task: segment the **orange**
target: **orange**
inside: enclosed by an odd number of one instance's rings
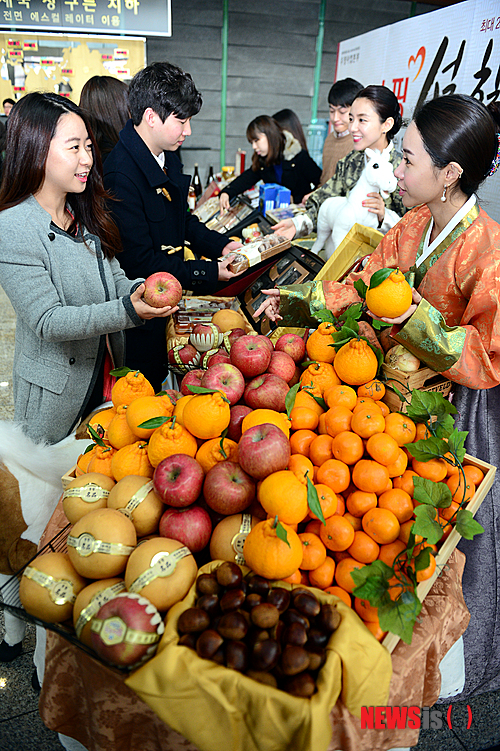
[[[335,385],[328,389],[328,393],[326,399],[328,407],[343,406],[352,411],[356,404],[357,398],[356,392],[352,387],[343,384],[339,385]]]
[[[332,441],[331,445],[333,457],[349,465],[354,465],[357,461],[363,457],[364,451],[364,446],[361,437],[351,431],[343,431],[336,434]]]
[[[345,519],[347,519],[349,522],[353,527],[355,531],[360,531],[362,528],[361,518],[356,517],[350,513],[346,511],[343,515]]]
[[[271,517],[278,516],[279,520],[289,524],[297,524],[303,521],[308,513],[307,490],[305,482],[301,482],[294,473],[288,470],[282,470],[268,475],[262,482],[258,489],[258,499],[264,509]]]
[[[329,409],[326,413],[325,420],[325,424],[328,434],[334,437],[341,432],[350,430],[353,414],[347,407],[341,406],[337,406]]]
[[[430,438],[432,434],[425,423],[417,423],[416,426],[416,432],[415,441]]]
[[[238,443],[226,438],[222,439],[218,437],[203,442],[196,453],[195,457],[204,470],[205,474],[216,464],[220,462],[227,461],[238,463]],[[223,452],[221,448],[222,443]]]
[[[412,518],[414,510],[411,496],[402,489],[394,488],[385,492],[378,497],[378,504],[379,508],[383,508],[393,512],[400,524]]]
[[[135,443],[128,445],[116,451],[111,460],[111,468],[114,479],[118,482],[124,477],[130,475],[138,475],[152,478],[155,469],[149,461],[147,449],[148,445],[144,440],[140,440]]]
[[[328,434],[324,435],[319,435],[313,439],[309,447],[309,457],[315,466],[321,466],[326,461],[333,458],[332,445],[333,438]]]
[[[459,466],[456,461],[451,452],[447,452],[443,457],[447,463],[447,475],[448,477],[459,472]]]
[[[314,431],[306,429],[302,429],[294,432],[290,437],[290,449],[292,454],[298,453],[303,455],[309,457],[311,443],[317,436]]]
[[[378,623],[378,608],[370,605],[369,601],[355,597],[354,600],[354,608],[356,612],[362,620],[374,623]]]
[[[371,492],[378,494],[384,492],[388,484],[389,478],[387,467],[376,462],[370,459],[360,459],[353,468],[352,477],[354,485],[360,490]]]
[[[322,522],[321,522],[317,519],[312,519],[312,520],[308,522],[305,528],[304,532],[309,532],[315,534],[319,536],[320,527],[322,526]]]
[[[80,455],[77,460],[77,468],[76,472],[77,476],[80,474],[84,474],[88,472],[88,466],[94,455],[98,446],[97,444],[94,444],[90,450]]]
[[[391,599],[394,601],[398,600],[403,593],[403,592],[412,590],[413,588],[411,581],[408,578],[403,572],[398,572],[398,575],[390,578],[388,581],[389,585],[388,593]]]
[[[309,581],[311,586],[324,590],[333,584],[336,564],[334,560],[331,557],[327,556],[322,564],[315,569],[309,571]]]
[[[326,524],[320,528],[320,537],[325,546],[330,550],[335,551],[343,551],[348,549],[354,540],[355,532],[350,523],[341,516],[336,514],[326,519]]]
[[[188,402],[184,408],[183,415],[184,426],[192,435],[205,440],[220,436],[223,430],[228,427],[230,419],[230,406],[228,400],[222,392],[218,391],[214,393],[196,395],[193,399]]]
[[[166,400],[161,397],[155,396],[143,396],[136,399],[127,407],[126,416],[127,423],[131,431],[140,438],[147,439],[151,436],[156,428],[147,428],[139,427],[141,424],[151,419],[159,417],[166,417],[173,414],[174,406],[170,400]]]
[[[306,407],[295,407],[290,411],[291,428],[292,430],[305,429],[315,430],[317,428],[319,421],[319,416],[315,411]]]
[[[379,544],[384,544],[393,542],[397,539],[400,532],[400,523],[394,513],[387,509],[377,507],[369,511],[363,516],[362,521],[363,530]]]
[[[398,537],[402,541],[407,545],[408,543],[409,537],[414,521],[413,519],[407,521],[402,523]],[[415,540],[417,543],[422,542],[423,538],[419,535],[415,535]]]
[[[383,433],[385,426],[385,419],[378,408],[368,407],[359,411],[353,415],[350,429],[365,439],[367,439],[377,433]]]
[[[387,404],[386,403],[380,400],[375,402],[378,406],[381,411],[383,416],[386,417],[389,413],[390,415],[390,410]]]
[[[378,369],[378,361],[375,354],[367,342],[362,339],[352,339],[340,348],[334,360],[334,368],[339,378],[344,382],[350,385],[361,385],[374,378]]]
[[[331,488],[323,484],[316,484],[315,488],[317,492],[319,501],[325,520],[329,517],[338,512],[339,504],[339,500],[337,496]],[[318,518],[315,513],[309,508],[309,514],[313,520],[319,519]]]
[[[406,280],[404,274],[397,268],[381,283],[377,286],[372,288],[367,288],[365,301],[368,308],[376,317],[392,319],[397,318],[407,311],[412,303],[412,291],[411,287]]]
[[[175,454],[182,453],[187,454],[194,458],[198,449],[198,445],[195,437],[182,425],[170,421],[165,423],[154,432],[149,441],[147,450],[150,461],[153,467],[157,467],[160,462],[167,457]]]
[[[396,476],[393,480],[393,484],[394,488],[400,488],[405,491],[413,498],[414,491],[414,487],[413,478],[418,477],[417,473],[412,470],[405,470],[401,476]]]
[[[176,418],[176,420],[179,424],[184,425],[183,418],[183,412],[186,405],[190,400],[194,398],[195,394],[190,394],[192,395],[187,395],[180,398],[176,403],[174,407],[173,414]]]
[[[324,591],[337,597],[343,601],[348,607],[351,607],[351,595],[345,590],[342,587],[334,585],[334,586],[327,587]]]
[[[386,637],[387,631],[383,631],[380,626],[378,619],[375,621],[370,621],[364,620],[363,623],[376,639],[380,642]]]
[[[308,391],[302,388],[297,392],[294,403],[294,408],[296,407],[303,406],[313,410],[320,416],[324,413],[324,409],[320,405]]]
[[[416,437],[417,428],[415,424],[410,418],[403,414],[395,412],[391,412],[386,418],[384,432],[388,434],[397,442],[399,446],[403,446],[404,444],[413,442]]]
[[[444,459],[433,458],[425,462],[412,458],[412,468],[419,476],[437,482],[443,481],[447,474],[447,464]]]
[[[481,483],[484,478],[484,474],[481,469],[475,466],[471,465],[464,465],[463,470],[466,477],[468,481],[472,482],[477,487]]]
[[[377,495],[374,493],[360,490],[356,490],[349,494],[347,498],[346,505],[349,512],[355,517],[360,518],[368,511],[377,506]]]
[[[297,568],[297,570],[287,577],[282,577],[281,580],[292,584],[301,584],[302,582],[302,578],[300,569]]]
[[[305,532],[298,535],[302,545],[302,562],[300,566],[301,569],[309,571],[317,568],[324,563],[327,555],[326,547],[318,536],[312,533]]]
[[[366,443],[366,451],[374,460],[387,467],[390,465],[394,464],[400,455],[400,450],[398,445],[394,438],[385,433],[378,433],[370,436]]]
[[[341,493],[348,488],[350,481],[350,471],[348,465],[336,459],[328,459],[319,467],[316,480],[320,484],[324,484],[331,488],[335,493]]]
[[[365,563],[371,563],[377,559],[379,552],[379,545],[367,534],[362,530],[356,531],[353,543],[350,546],[347,551],[351,557],[360,562]]]
[[[100,447],[98,444],[91,453],[91,458],[87,466],[87,472],[95,472],[107,475],[112,478],[114,478],[113,472],[111,466],[112,459],[117,450],[109,446]]]
[[[353,414],[358,412],[361,410],[369,407],[373,409],[376,409],[381,412],[380,402],[377,402],[369,397],[358,397],[356,403],[355,407],[353,409]]]
[[[307,473],[307,475],[313,483],[313,465],[309,458],[301,454],[292,454],[289,461],[288,465],[288,469],[293,472],[299,475],[305,477]]]
[[[126,405],[120,405],[117,409],[115,414],[108,427],[107,431],[108,441],[114,448],[118,449],[135,442],[138,440],[139,436],[131,430],[127,422],[126,415],[128,408]]]
[[[279,580],[293,575],[301,565],[303,546],[296,532],[289,525],[281,524],[287,535],[288,544],[277,536],[276,526],[276,519],[269,519],[257,523],[251,530],[246,537],[243,549],[243,553],[247,566],[259,575],[272,580]]]
[[[268,409],[261,408],[254,410],[245,416],[241,424],[242,429],[242,433],[252,427],[266,423],[274,424],[282,430],[288,439],[290,432],[290,420],[285,412],[283,413]],[[311,397],[309,397],[315,406],[317,404]],[[299,406],[296,399],[295,406]],[[321,408],[319,407],[320,411],[322,412]]]
[[[395,478],[402,475],[406,470],[408,462],[408,456],[402,448],[399,448],[399,452],[398,457],[395,462],[387,466],[388,473],[390,478]]]
[[[108,440],[108,428],[117,411],[115,407],[103,410],[102,410],[91,417],[88,423],[100,436],[104,440]]]
[[[317,429],[318,434],[325,434],[328,432],[326,426],[326,413],[322,413],[319,417],[319,421]]]
[[[430,550],[429,564],[423,569],[416,571],[416,576],[417,582],[425,581],[431,577],[434,573],[436,569],[436,559]],[[415,562],[413,558],[409,563],[409,565],[415,572]]]
[[[143,396],[154,396],[154,389],[150,382],[145,378],[143,374],[138,371],[131,371],[117,380],[112,389],[111,396],[114,406],[117,407],[122,404],[130,405],[136,398]]]
[[[328,363],[332,363],[336,355],[334,345],[334,339],[332,335],[336,335],[337,331],[333,323],[327,322],[322,322],[315,331],[310,334],[306,342],[306,350],[307,354],[311,360],[319,361]]]
[[[452,494],[452,500],[459,504],[470,501],[475,494],[476,488],[475,484],[467,479],[467,476],[464,483],[464,477],[461,472],[451,475],[446,482]],[[443,511],[446,509],[442,509],[440,513],[444,516]]]
[[[309,388],[318,389],[322,396],[327,388],[340,384],[340,380],[336,374],[333,367],[329,362],[322,361],[313,363],[306,368],[302,374],[300,380],[303,388]]]
[[[380,545],[380,548],[378,558],[389,566],[392,567],[396,558],[406,549],[406,544],[399,538],[393,542]]]
[[[351,575],[353,570],[361,570],[366,564],[361,563],[350,557],[347,557],[337,563],[335,574],[336,583],[345,590],[351,594],[357,585],[356,585]]]
[[[359,386],[357,390],[357,397],[369,397],[376,401],[381,400],[384,396],[386,391],[385,386],[380,380],[376,379],[372,379],[366,383]]]

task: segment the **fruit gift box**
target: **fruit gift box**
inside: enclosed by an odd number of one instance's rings
[[[326,661],[317,678],[317,691],[309,698],[297,697],[209,660],[201,659],[190,647],[178,645],[177,623],[180,615],[196,603],[196,584],[185,598],[168,612],[164,634],[155,657],[128,677],[125,682],[165,723],[188,739],[201,751],[218,751],[222,748],[229,748],[233,751],[271,751],[277,748],[292,748],[296,751],[320,751],[328,749],[332,733],[330,714],[339,697],[353,715],[359,716],[362,705],[381,706],[386,705],[392,673],[391,656],[365,627],[357,615],[340,600],[317,589],[313,590],[320,603],[334,603],[341,615],[341,623],[328,640]],[[213,561],[200,569],[200,574],[213,572],[221,561]],[[297,586],[277,581],[280,586],[292,591]],[[243,575],[247,576],[251,570],[242,566]]]

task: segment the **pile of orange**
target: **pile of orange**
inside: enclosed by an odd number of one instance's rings
[[[418,463],[403,446],[426,436],[426,425],[417,425],[403,413],[391,413],[381,400],[386,393],[382,381],[372,379],[356,388],[338,382],[337,377],[316,379],[310,372],[305,380],[310,393],[299,390],[291,415],[291,456],[289,470],[302,479],[306,472],[316,487],[326,524],[322,524],[311,512],[304,518],[295,517],[303,550],[303,560],[289,581],[318,587],[340,597],[357,612],[377,638],[383,639],[375,608],[353,596],[355,585],[350,573],[378,559],[392,566],[397,556],[403,567],[409,534],[414,521],[413,476],[420,476],[436,481],[446,481],[454,497],[451,508],[440,511],[439,520],[446,536],[452,529],[449,520],[464,497],[470,499],[482,477],[481,469],[465,467],[466,484],[457,469],[441,459]],[[275,487],[273,513],[279,514],[289,504],[300,514],[296,492],[287,499],[278,481]],[[425,570],[417,572],[417,582],[431,577],[436,568],[435,547],[431,549],[430,563]],[[402,589],[395,580],[390,596],[394,599],[401,595]],[[316,371],[326,373],[332,365],[318,362]],[[321,396],[328,408],[323,409],[311,395]],[[414,556],[421,550],[417,547]]]

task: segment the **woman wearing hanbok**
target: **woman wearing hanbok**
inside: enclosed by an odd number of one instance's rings
[[[269,297],[256,312],[256,317],[265,311],[271,320],[280,320],[283,326],[318,325],[313,312],[327,306],[336,316],[359,298],[353,284],[360,277],[368,284],[372,274],[380,268],[398,267],[413,280],[413,303],[403,315],[392,321],[391,335],[427,365],[453,381],[453,402],[457,409],[455,428],[469,432],[465,445],[468,453],[498,467],[500,463],[500,228],[478,205],[475,193],[484,179],[494,173],[500,164],[500,119],[495,107],[489,109],[473,97],[452,95],[431,100],[416,114],[403,139],[403,160],[395,171],[403,204],[409,210],[381,241],[360,274],[351,274],[345,283],[313,282],[266,291]],[[475,517],[486,530],[472,541],[462,540],[458,546],[467,556],[463,580],[464,597],[472,617],[464,637],[465,653],[465,688],[455,699],[500,689],[500,492],[498,481],[483,501]]]

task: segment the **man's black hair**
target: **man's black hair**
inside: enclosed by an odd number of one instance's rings
[[[363,88],[362,84],[351,78],[346,78],[334,83],[331,88],[328,95],[328,103],[337,107],[350,107],[359,91]]]
[[[138,126],[142,119],[145,109],[150,108],[156,112],[163,122],[172,113],[180,119],[184,119],[197,115],[202,105],[202,97],[196,88],[191,76],[176,66],[167,62],[158,62],[150,65],[138,72],[131,81],[128,92],[131,117],[134,125]]]

